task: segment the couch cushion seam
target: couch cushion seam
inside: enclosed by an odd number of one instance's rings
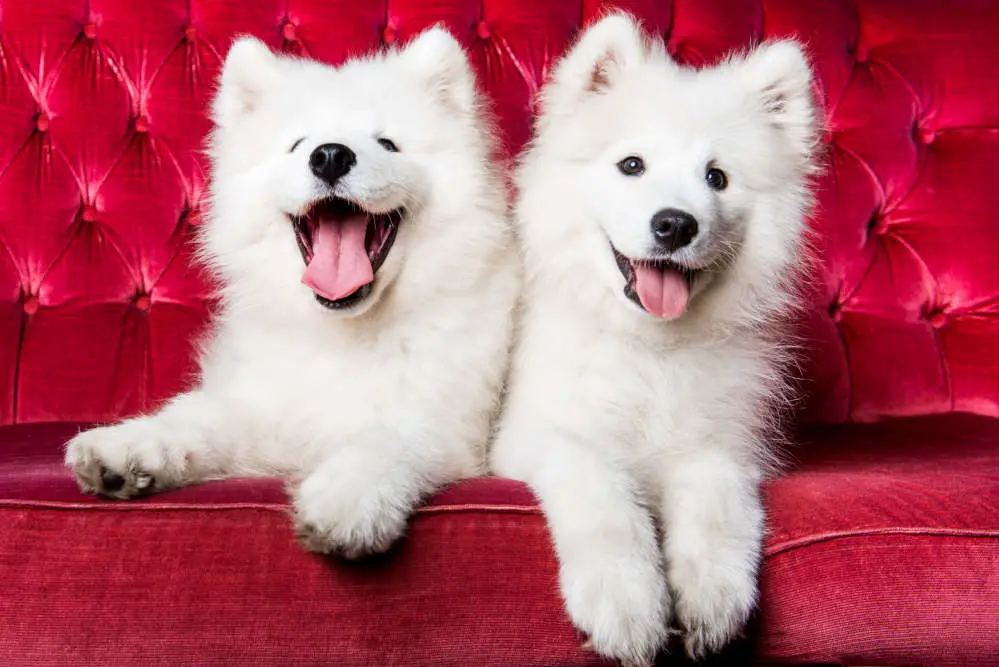
[[[218,503],[208,505],[179,503],[149,503],[139,504],[109,501],[106,505],[88,502],[0,499],[0,508],[32,509],[116,511],[220,511],[243,510],[264,510],[285,513],[291,511],[291,506],[283,503],[242,503],[238,502]],[[542,510],[538,506],[476,503],[466,505],[456,504],[423,507],[416,509],[416,514],[421,515],[480,512],[484,513],[540,515]]]
[[[771,557],[790,551],[830,541],[860,537],[885,536],[940,537],[961,537],[977,539],[986,538],[999,538],[999,529],[954,529],[923,527],[916,527],[906,528],[898,527],[863,530],[839,531],[817,534],[784,542],[765,548],[763,557]]]

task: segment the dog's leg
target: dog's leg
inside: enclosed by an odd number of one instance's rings
[[[600,457],[592,448],[552,436],[539,441],[534,453],[541,459],[533,461],[526,479],[539,499],[551,529],[560,563],[560,583],[567,610],[575,625],[589,635],[588,647],[602,655],[630,665],[649,665],[665,642],[668,629],[669,596],[662,568],[655,527],[651,515],[642,504],[634,482],[626,472]]]
[[[739,462],[734,456],[720,452],[689,452],[680,458],[669,459],[663,498],[663,517],[665,528],[664,548],[670,584],[675,597],[675,614],[685,636],[686,651],[694,658],[720,650],[741,631],[756,602],[757,596],[757,573],[760,560],[764,518],[759,491],[759,475],[754,465]]]
[[[338,447],[292,491],[297,536],[307,550],[354,559],[386,551],[404,533],[410,516],[417,504],[442,486],[477,473],[482,468],[468,448],[460,447],[449,450],[439,446],[442,441],[427,435],[405,437],[399,433],[379,430],[354,438]]]
[[[237,414],[215,395],[202,391],[195,391],[177,397],[156,413],[127,420],[119,424],[96,428],[79,434],[67,443],[65,461],[74,473],[82,491],[120,498],[129,498],[180,487],[212,477],[226,476],[232,456],[230,446],[239,439],[236,425],[248,419],[246,414]]]

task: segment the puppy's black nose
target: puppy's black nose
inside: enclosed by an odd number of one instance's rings
[[[340,178],[347,174],[356,163],[356,154],[345,145],[337,143],[319,145],[311,154],[309,160],[309,166],[314,175],[332,185]]]
[[[698,224],[696,219],[688,213],[677,209],[668,208],[659,211],[651,218],[651,228],[657,244],[661,249],[667,252],[672,252],[689,245],[698,233]]]

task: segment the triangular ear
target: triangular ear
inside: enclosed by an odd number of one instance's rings
[[[576,43],[556,66],[551,82],[544,92],[543,106],[545,113],[559,115],[571,113],[577,105],[589,95],[602,92],[614,86],[621,76],[631,68],[642,63],[649,57],[650,45],[637,22],[625,13],[615,13],[607,16],[590,26]]]
[[[443,103],[452,107],[463,113],[472,114],[476,105],[475,75],[463,47],[449,31],[439,26],[434,26],[417,35],[399,52],[398,56],[404,65],[438,94]]]
[[[278,70],[279,58],[264,43],[253,37],[240,37],[231,47],[224,62],[218,91],[213,104],[213,115],[216,123],[223,127],[258,107],[265,94],[278,84],[280,79]]]
[[[748,93],[767,116],[771,125],[785,134],[799,154],[811,153],[816,137],[816,111],[812,89],[812,73],[807,59],[801,47],[794,41],[786,40],[764,44],[748,55],[742,63],[734,63],[739,70],[739,79],[748,87]]]

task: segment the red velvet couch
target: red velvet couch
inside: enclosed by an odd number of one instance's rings
[[[579,26],[604,8],[597,0],[470,1],[252,0],[0,0],[0,424],[0,665],[350,664],[596,665],[560,609],[554,557],[543,518],[525,487],[500,479],[477,480],[443,492],[417,515],[406,543],[384,558],[352,566],[307,554],[293,542],[279,481],[218,482],[129,503],[82,497],[61,463],[61,446],[81,425],[148,410],[190,381],[194,338],[206,322],[213,296],[189,257],[205,188],[206,164],[198,150],[209,127],[204,111],[221,58],[234,33],[253,33],[277,48],[336,62],[353,53],[400,41],[442,19],[466,42],[499,116],[506,152],[512,156],[529,136],[532,95]],[[762,605],[746,639],[718,663],[999,665],[999,5],[985,0],[638,0],[624,4],[665,36],[678,59],[697,64],[765,38],[796,34],[809,43],[828,117],[828,161],[813,222],[822,261],[810,314],[802,321],[804,401],[790,473],[767,487],[770,529],[761,581]]]

